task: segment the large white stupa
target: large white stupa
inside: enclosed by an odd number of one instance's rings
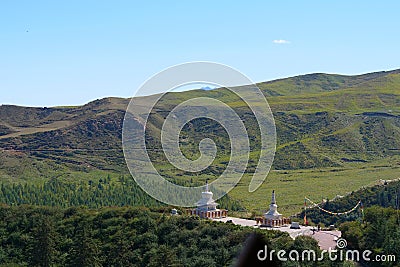
[[[201,211],[211,211],[216,210],[218,203],[216,203],[213,199],[213,194],[209,189],[208,180],[206,183],[206,188],[204,192],[202,192],[202,197],[196,204],[198,210]]]
[[[217,204],[213,198],[213,194],[209,189],[209,185],[207,180],[205,191],[201,193],[201,198],[196,204],[197,208],[187,210],[188,214],[200,216],[202,218],[222,218],[227,216],[227,210],[223,209],[217,209],[218,203]]]

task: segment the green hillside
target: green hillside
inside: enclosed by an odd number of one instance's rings
[[[391,71],[385,71],[352,76],[332,74],[317,73],[304,75],[262,83],[258,84],[259,87],[271,96],[281,96],[305,94],[327,92],[359,86],[374,80],[378,80],[391,74],[396,74],[400,73],[399,69]]]
[[[159,172],[174,182],[185,184],[203,182],[208,178],[216,178],[223,172],[229,159],[230,147],[227,134],[221,125],[207,119],[197,119],[190,122],[184,127],[181,137],[181,148],[186,156],[193,159],[199,156],[198,142],[207,136],[217,142],[218,150],[217,158],[210,167],[198,174],[181,171],[168,164],[164,154],[160,150],[160,128],[169,111],[184,100],[202,96],[219,99],[233,108],[244,122],[250,137],[251,157],[243,182],[230,194],[250,210],[260,210],[268,204],[261,200],[254,204],[244,198],[262,198],[270,193],[271,185],[286,198],[281,200],[281,205],[286,212],[293,212],[299,208],[305,189],[316,176],[323,186],[309,191],[323,196],[328,195],[343,194],[381,178],[386,179],[398,178],[400,161],[400,70],[352,76],[325,74],[311,74],[257,84],[266,96],[274,114],[277,130],[277,148],[272,173],[263,186],[252,195],[246,193],[244,184],[258,163],[259,131],[254,117],[245,103],[227,89],[222,88],[209,91],[199,90],[166,94],[151,114],[146,137],[149,145],[153,150],[150,155]],[[106,98],[76,107],[34,108],[4,105],[0,106],[0,175],[1,183],[41,184],[51,179],[58,179],[66,182],[87,181],[112,174],[113,178],[128,174],[121,148],[122,123],[129,99]],[[274,180],[283,173],[303,182],[282,182],[287,178]],[[335,179],[335,169],[346,174]],[[362,169],[372,170],[366,175],[360,175]],[[274,182],[267,184],[269,179]],[[325,173],[334,175],[319,175]]]

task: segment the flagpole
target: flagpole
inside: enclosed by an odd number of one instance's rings
[[[308,225],[307,221],[306,212],[306,202],[307,198],[305,196],[304,201],[304,225],[308,226],[306,225]]]

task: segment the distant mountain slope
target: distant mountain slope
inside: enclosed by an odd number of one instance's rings
[[[333,91],[362,85],[371,81],[393,74],[399,74],[400,70],[394,70],[392,71],[384,71],[365,74],[352,76],[332,74],[318,73],[303,75],[282,79],[266,82],[259,83],[258,86],[270,96],[281,96],[286,95],[286,96],[302,94],[316,93]]]
[[[274,169],[292,169],[333,166],[338,166],[352,162],[371,161],[399,154],[400,142],[400,70],[352,76],[325,74],[311,74],[262,83],[258,84],[268,98],[277,125],[278,143]],[[62,171],[69,170],[89,171],[96,170],[126,171],[121,145],[121,133],[124,113],[130,99],[107,98],[91,102],[83,106],[73,107],[33,108],[4,105],[0,107],[0,179],[20,178],[29,179],[39,177],[44,179],[54,176],[54,165]],[[160,128],[165,117],[171,109],[183,100],[198,96],[209,96],[219,99],[234,108],[245,123],[252,140],[251,144],[253,152],[248,172],[253,170],[257,163],[258,132],[256,123],[245,104],[228,90],[222,88],[209,91],[199,90],[167,94],[158,104],[148,126],[150,139],[149,145],[156,147],[160,145],[156,140],[160,133]],[[218,141],[219,147],[224,147],[214,165],[206,170],[203,174],[216,175],[224,169],[226,160],[229,156],[229,144],[224,129],[214,122],[199,119],[191,122],[184,130],[185,143],[182,147],[186,155],[196,158],[198,141],[206,136]],[[152,158],[164,174],[174,177],[185,174],[165,164],[165,155],[153,154]]]

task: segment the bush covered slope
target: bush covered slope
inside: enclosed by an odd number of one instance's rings
[[[277,129],[277,149],[273,166],[273,170],[283,170],[294,174],[299,170],[314,168],[321,169],[328,168],[353,169],[373,168],[376,162],[396,172],[400,165],[398,158],[400,145],[400,70],[352,76],[326,74],[311,74],[257,84],[266,95],[274,115]],[[61,179],[65,182],[88,181],[111,174],[115,177],[128,174],[121,146],[121,134],[124,114],[130,99],[106,98],[91,102],[83,106],[70,107],[33,108],[4,105],[0,107],[0,182],[5,183],[36,183],[40,185],[51,179]],[[223,172],[229,159],[230,147],[227,134],[221,125],[206,119],[197,119],[190,122],[184,127],[181,138],[181,148],[186,156],[193,159],[199,156],[198,143],[202,138],[209,137],[215,141],[219,149],[216,160],[199,175],[179,170],[167,163],[165,155],[156,148],[161,148],[160,139],[160,129],[165,118],[171,109],[184,100],[201,96],[217,98],[231,106],[244,122],[250,137],[251,157],[246,173],[251,175],[258,163],[259,133],[256,121],[245,104],[237,96],[223,88],[212,90],[198,90],[166,94],[156,107],[150,118],[147,129],[147,139],[149,147],[153,148],[150,156],[160,173],[171,180],[182,184],[199,182],[203,183],[205,179],[217,177]],[[330,179],[326,181],[329,186],[335,186]],[[375,177],[377,178],[392,179],[397,177]],[[369,177],[365,184],[370,183],[373,178]],[[349,190],[357,189],[350,185]],[[326,193],[322,187],[321,195]],[[349,181],[355,177],[348,177]]]

